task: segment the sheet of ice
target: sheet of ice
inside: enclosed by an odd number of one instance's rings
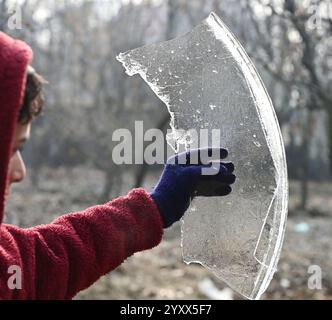
[[[229,159],[235,163],[237,180],[233,187],[233,191],[228,197],[198,197],[194,199],[182,222],[182,245],[184,261],[200,263],[226,282],[232,288],[247,298],[258,299],[267,288],[276,269],[284,236],[288,202],[288,188],[286,164],[283,142],[275,113],[269,96],[253,64],[240,44],[217,15],[213,13],[187,34],[169,41],[145,46],[120,54],[117,58],[124,66],[128,75],[139,74],[168,108],[171,118],[172,134],[167,136],[167,141],[176,150],[189,139],[197,139],[189,133],[194,129],[220,129],[221,145],[229,150]]]

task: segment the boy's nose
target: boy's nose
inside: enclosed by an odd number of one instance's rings
[[[16,152],[16,153],[12,158],[10,163],[9,174],[10,183],[15,183],[20,182],[25,178],[26,174],[26,168],[20,152]]]

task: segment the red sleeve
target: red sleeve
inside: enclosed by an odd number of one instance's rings
[[[69,299],[95,282],[98,278],[114,269],[135,252],[152,248],[160,243],[163,233],[162,220],[155,203],[144,189],[134,189],[126,196],[118,198],[105,204],[92,207],[80,212],[67,214],[56,219],[50,224],[24,229],[9,225],[1,225],[0,230],[0,299]],[[22,289],[9,289],[8,280],[12,275],[8,270],[11,265],[18,265],[22,271]]]

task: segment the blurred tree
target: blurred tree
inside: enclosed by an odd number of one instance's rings
[[[101,195],[101,201],[120,194],[122,184],[126,174],[130,172],[131,180],[123,185],[127,188],[142,185],[150,166],[145,165],[115,166],[111,159],[114,143],[111,138],[114,130],[123,127],[134,131],[134,120],[143,120],[145,129],[156,127],[164,130],[168,127],[169,115],[166,109],[139,77],[128,78],[115,58],[118,53],[149,43],[170,39],[189,30],[213,10],[221,17],[240,40],[258,68],[273,100],[285,140],[290,177],[302,180],[302,208],[306,207],[308,195],[308,178],[325,178],[330,176],[332,161],[332,136],[331,71],[332,59],[331,54],[332,38],[331,5],[329,0],[312,1],[280,0],[212,0],[203,1],[170,0],[158,2],[152,0],[132,1],[78,1],[34,0],[18,2],[22,15],[23,28],[18,30],[8,29],[9,8],[16,0],[0,0],[0,30],[27,41],[34,50],[34,66],[50,83],[46,86],[47,106],[45,113],[47,117],[38,119],[34,126],[34,137],[25,155],[33,167],[37,168],[46,164],[55,166],[85,164],[102,170],[105,174],[105,185]],[[321,119],[324,115],[326,120],[324,126]],[[326,132],[319,130],[325,126]],[[39,181],[36,173],[34,181]]]

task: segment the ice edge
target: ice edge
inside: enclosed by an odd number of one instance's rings
[[[230,30],[214,12],[212,12],[205,21],[217,38],[225,43],[235,59],[238,61],[243,61],[242,68],[245,77],[254,99],[264,105],[264,108],[259,109],[256,107],[257,113],[260,118],[262,124],[265,126],[263,131],[276,168],[277,177],[276,181],[277,187],[273,199],[275,199],[275,196],[282,183],[285,189],[288,190],[287,175],[287,171],[282,169],[286,167],[286,160],[283,142],[275,111],[272,106],[272,103],[267,91],[257,71],[241,44],[236,39]],[[288,191],[280,201],[283,206],[281,210],[281,216],[277,239],[274,248],[274,253],[271,258],[268,269],[265,273],[265,276],[257,293],[252,292],[249,298],[254,299],[258,299],[264,293],[273,277],[280,254],[284,237],[285,226],[287,214]],[[269,136],[270,127],[274,127],[274,132],[278,132],[278,142]],[[268,113],[272,112],[274,121],[269,121]],[[282,156],[278,159],[274,158],[276,153]],[[253,91],[252,88],[256,88],[258,93]]]

